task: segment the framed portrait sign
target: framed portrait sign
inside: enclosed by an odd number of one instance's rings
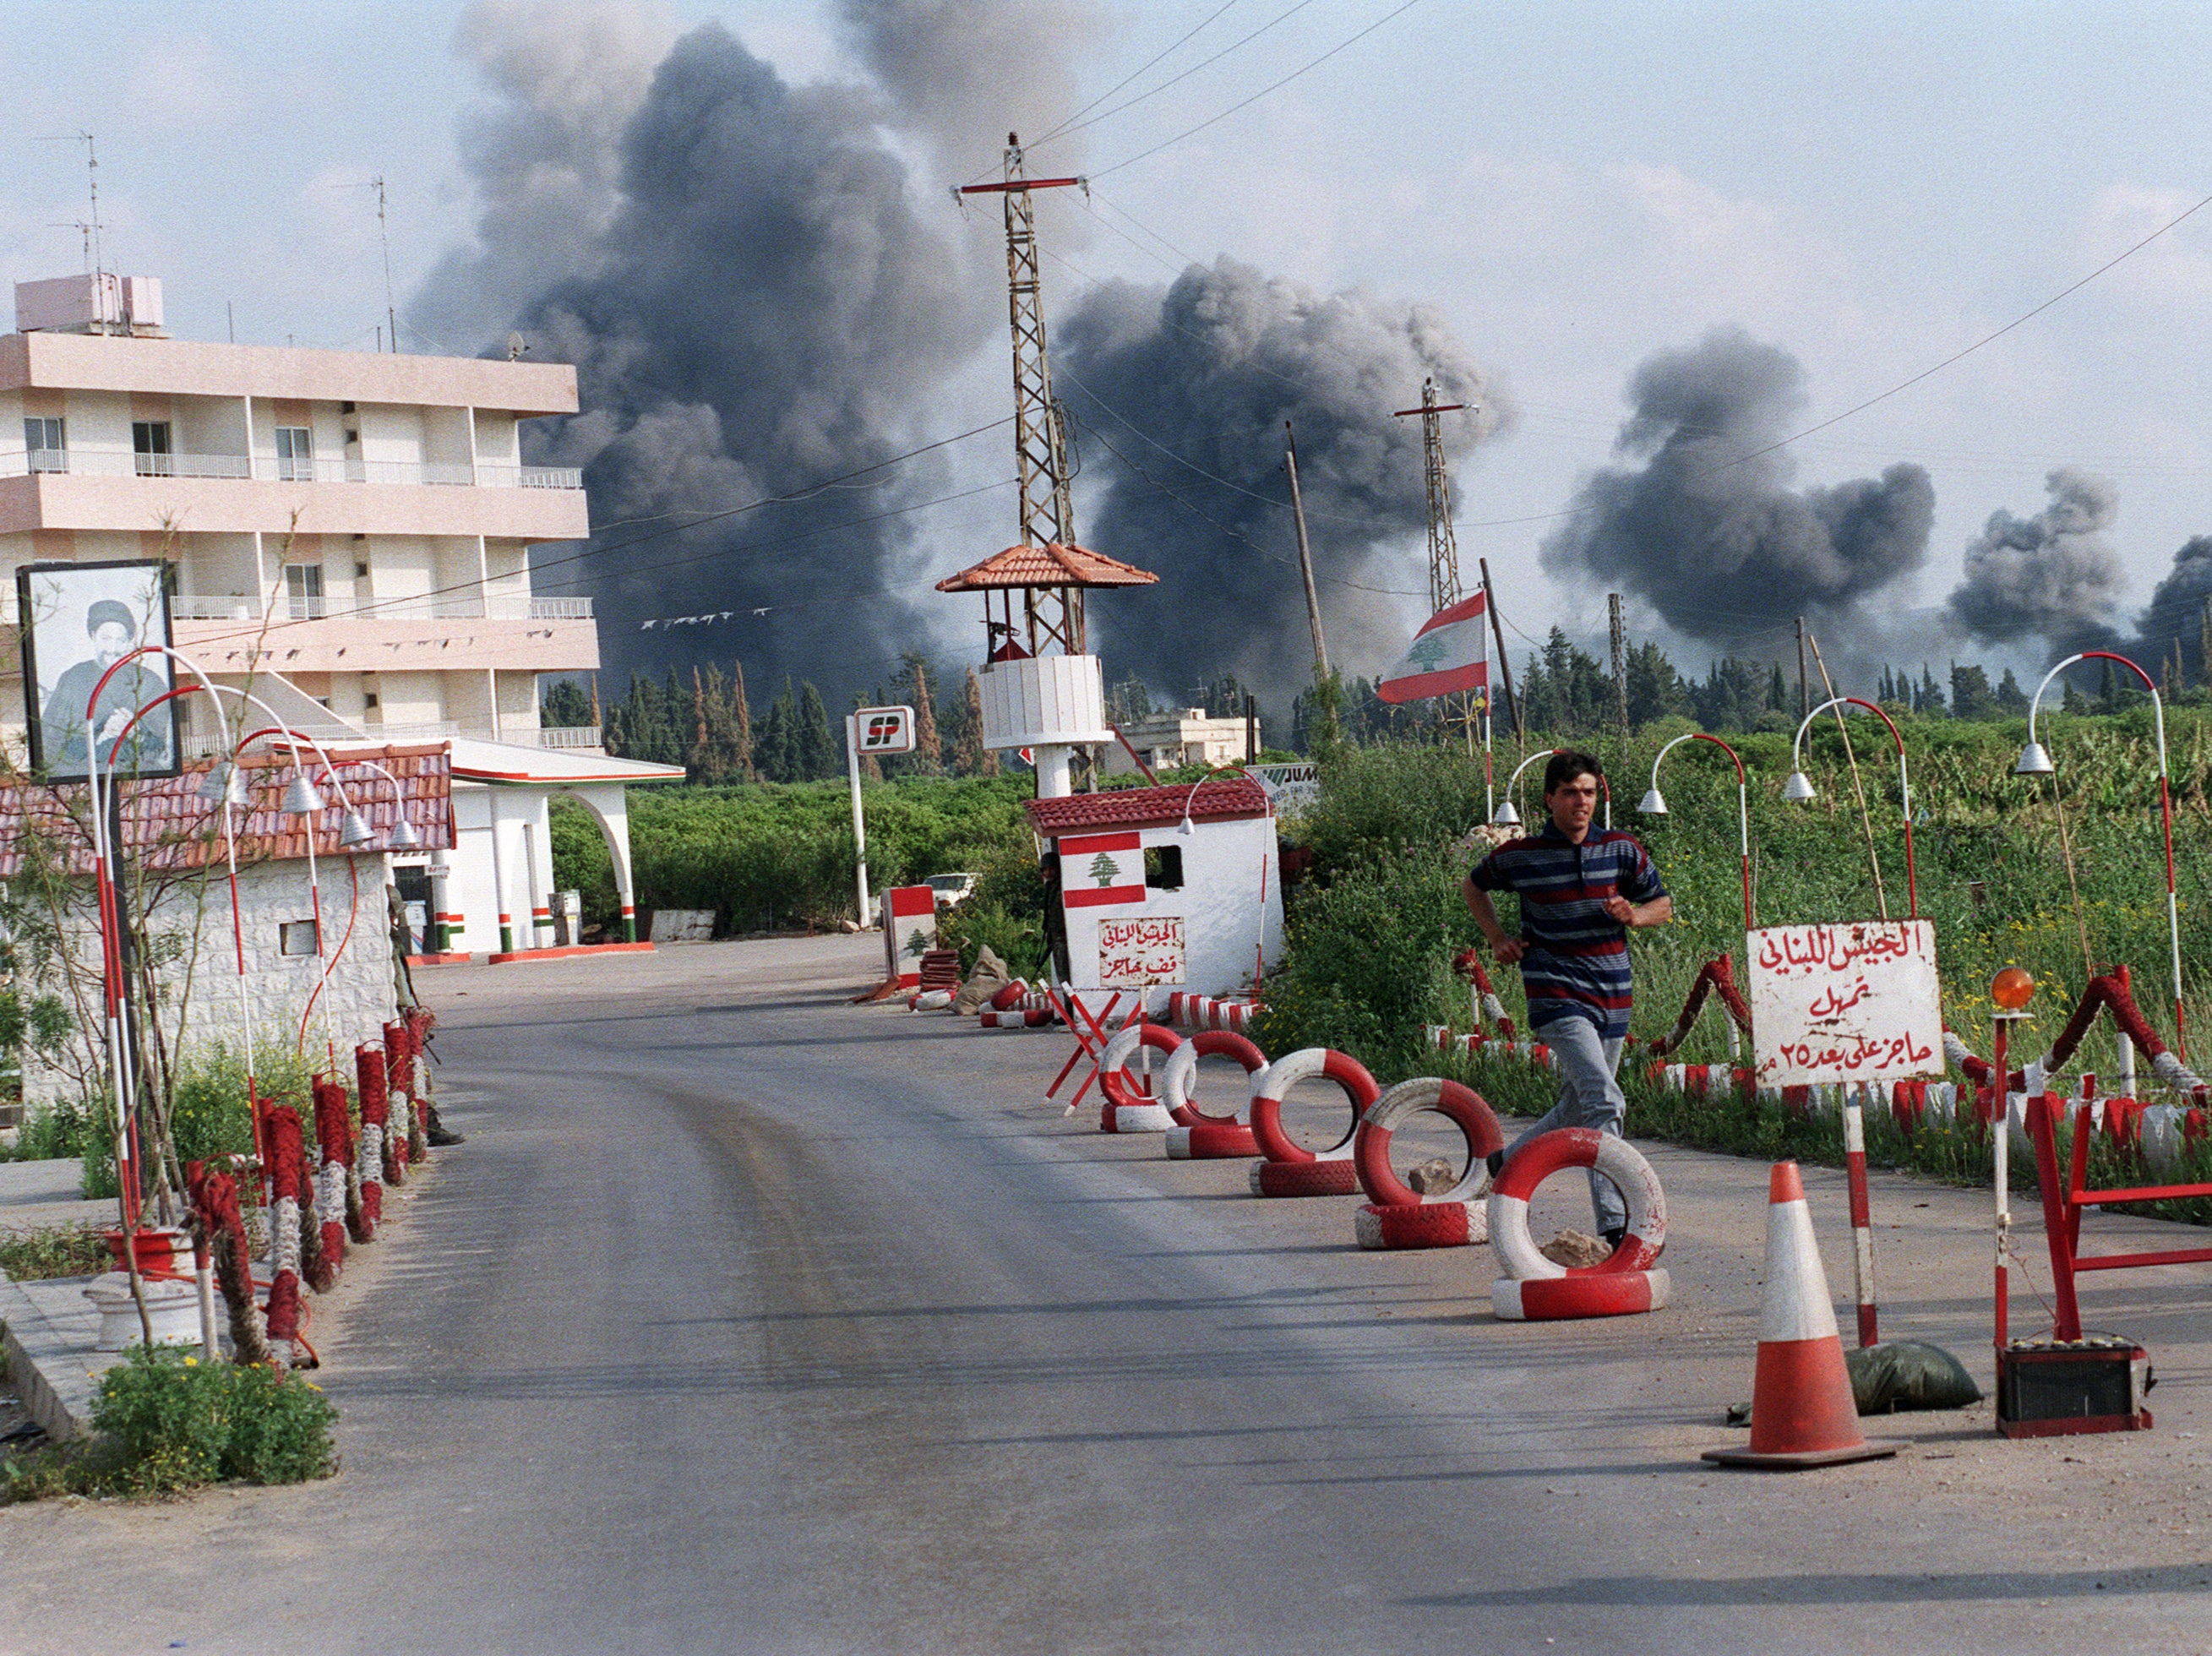
[[[175,703],[167,703],[132,722],[141,709],[173,688],[173,662],[164,653],[146,654],[118,666],[143,646],[170,646],[173,634],[162,560],[24,565],[17,573],[25,698],[33,767],[55,781],[88,780],[95,751],[102,772],[147,779],[174,775],[181,767]]]

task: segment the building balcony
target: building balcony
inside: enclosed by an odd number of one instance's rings
[[[368,616],[392,620],[461,619],[589,621],[592,616],[592,601],[590,597],[511,596],[495,593],[489,597],[443,594],[417,597],[278,597],[271,618],[283,623]],[[173,621],[258,621],[260,600],[240,595],[173,597],[170,606]],[[0,617],[12,624],[15,620],[15,592],[9,588],[0,608]]]
[[[211,674],[450,672],[561,672],[596,670],[600,664],[596,624],[589,618],[553,617],[532,615],[501,616],[495,596],[492,613],[434,614],[452,600],[422,600],[412,614],[383,608],[294,619],[281,599],[276,614],[191,617],[173,610],[176,646]]]
[[[193,454],[156,455],[60,450],[0,452],[0,533],[37,530],[235,532],[477,537],[540,542],[584,538],[588,532],[588,512],[579,472],[574,469]]]

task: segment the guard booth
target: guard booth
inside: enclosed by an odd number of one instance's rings
[[[1170,985],[1208,996],[1248,991],[1281,956],[1283,914],[1274,822],[1267,795],[1256,781],[1239,775],[1185,784],[1031,800],[1025,808],[1057,881],[1057,902],[1067,981],[1077,990],[1146,993],[1148,1006],[1158,1009]]]

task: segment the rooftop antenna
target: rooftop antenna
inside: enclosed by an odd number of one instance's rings
[[[85,145],[88,193],[88,221],[52,227],[77,227],[85,234],[88,270],[96,276],[104,274],[104,248],[102,245],[102,227],[99,211],[96,148],[94,132],[82,130],[72,134],[43,135],[40,142],[80,142]]]
[[[336,185],[341,189],[374,189],[377,198],[377,213],[386,300],[387,330],[392,352],[398,351],[398,334],[390,257],[386,179],[380,174],[369,180],[356,184]]]
[[[93,273],[92,227],[88,222],[79,221],[51,223],[47,227],[75,228],[81,233],[83,240],[83,259],[87,275]]]

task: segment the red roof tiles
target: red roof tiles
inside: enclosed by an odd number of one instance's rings
[[[1158,575],[1079,546],[1048,543],[1042,546],[1025,544],[1013,546],[936,584],[938,591],[956,591],[1018,588],[1083,587],[1121,587],[1156,584]]]
[[[1107,829],[1126,829],[1180,824],[1188,810],[1194,822],[1236,820],[1265,816],[1270,809],[1267,794],[1255,780],[1239,776],[1206,779],[1196,785],[1176,785],[1079,794],[1028,802],[1025,808],[1036,832],[1042,836]]]
[[[333,751],[336,777],[379,838],[363,851],[371,855],[383,849],[383,837],[403,809],[390,782],[358,759],[371,758],[392,773],[405,797],[404,809],[425,851],[450,848],[453,843],[450,757],[445,743]],[[201,799],[198,792],[211,766],[202,761],[174,778],[122,786],[122,835],[125,854],[145,869],[172,871],[224,864],[225,852],[221,807]],[[58,787],[18,782],[0,786],[0,877],[16,878],[25,864],[25,836],[33,834],[63,849],[69,873],[88,876],[94,864],[85,818],[88,794],[81,784]],[[306,858],[307,833],[301,821],[279,810],[283,789],[293,778],[293,762],[287,753],[255,752],[240,761],[254,803],[232,819],[240,862]],[[344,806],[317,759],[309,758],[308,769],[325,802],[314,826],[318,857],[345,854],[338,839]]]

